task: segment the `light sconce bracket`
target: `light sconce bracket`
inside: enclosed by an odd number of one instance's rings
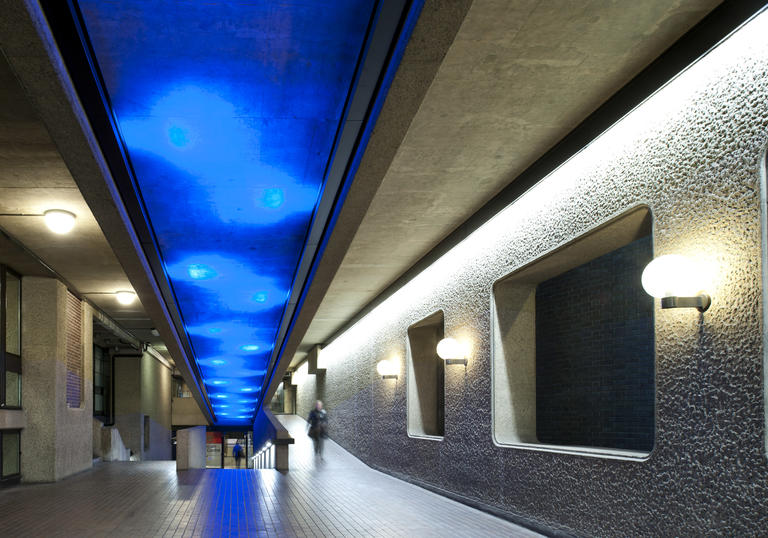
[[[385,375],[382,375],[382,379],[398,379],[398,375],[396,374],[389,374]]]
[[[451,359],[444,359],[444,363],[447,365],[451,365],[460,364],[464,365],[466,367],[468,363],[468,359],[466,358],[453,358]]]
[[[707,311],[711,304],[711,299],[709,295],[703,293],[697,296],[687,297],[674,296],[664,297],[661,300],[661,305],[662,309],[677,308],[696,308],[701,312]]]

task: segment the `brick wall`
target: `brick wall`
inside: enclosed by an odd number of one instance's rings
[[[537,434],[539,442],[548,444],[604,447],[650,451],[654,441],[654,346],[653,299],[644,292],[640,283],[642,270],[652,258],[652,237],[648,236],[539,284],[536,294],[536,378]]]

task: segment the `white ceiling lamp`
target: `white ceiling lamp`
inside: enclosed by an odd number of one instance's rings
[[[74,227],[76,218],[75,214],[65,210],[57,209],[52,209],[44,212],[43,216],[47,227],[53,232],[61,235],[69,233]]]
[[[135,292],[129,291],[118,291],[114,293],[118,302],[123,305],[128,305],[132,304],[135,300],[136,296]]]

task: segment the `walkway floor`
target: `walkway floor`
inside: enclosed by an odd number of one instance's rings
[[[508,536],[531,537],[537,534],[373,470],[366,466],[332,442],[327,443],[324,463],[315,464],[311,444],[305,433],[305,422],[296,417],[281,417],[296,436],[296,444],[291,447],[292,471],[283,474],[273,470],[200,470],[176,472],[174,462],[134,462],[102,463],[90,470],[54,484],[26,485],[0,491],[0,536],[367,536]]]

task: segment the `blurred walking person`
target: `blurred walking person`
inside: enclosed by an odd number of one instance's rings
[[[235,460],[236,466],[239,470],[242,456],[243,456],[243,451],[242,447],[239,443],[239,441],[236,441],[236,443],[233,448],[233,456]]]
[[[323,446],[325,437],[327,437],[327,426],[328,418],[326,410],[323,407],[322,401],[317,400],[314,408],[310,413],[308,419],[309,426],[308,435],[313,439],[315,455],[320,461],[324,461],[323,454]]]

